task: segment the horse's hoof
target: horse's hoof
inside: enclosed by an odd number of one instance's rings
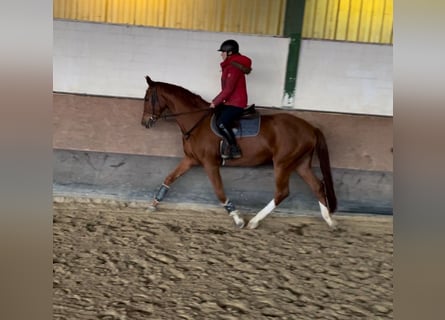
[[[244,228],[245,224],[244,220],[243,219],[239,219],[241,220],[235,222],[235,226],[239,228],[240,229]]]
[[[252,230],[257,228],[259,224],[259,222],[251,220],[250,220],[247,226],[247,230],[248,229]]]
[[[333,230],[336,230],[338,226],[338,224],[335,220],[331,219],[330,225],[328,222],[329,227]]]
[[[237,210],[233,210],[229,215],[232,217],[236,227],[240,228],[241,230],[244,227],[245,223],[244,219],[242,218]]]
[[[147,206],[147,209],[152,212],[156,211],[157,209],[157,203],[153,202],[151,203]]]

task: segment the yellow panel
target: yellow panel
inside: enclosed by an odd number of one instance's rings
[[[393,2],[392,0],[388,0],[386,1],[385,2],[385,7],[383,20],[382,29],[382,34],[381,39],[382,43],[393,43]]]
[[[76,0],[72,0],[74,1],[67,1],[68,6],[67,18],[70,19],[78,19],[78,1]]]
[[[233,32],[272,35],[283,35],[286,0],[132,0],[53,0],[53,14],[55,18],[126,24],[223,32]],[[393,0],[306,0],[302,34],[304,38],[328,39],[380,43],[393,43]]]
[[[124,6],[125,10],[124,9],[125,15],[123,19],[123,23],[130,24],[135,24],[135,5],[137,0],[133,0],[129,1],[127,0]]]
[[[90,1],[86,0],[78,0],[78,8],[77,19],[80,20],[90,20],[90,10],[89,12],[90,6]]]
[[[166,27],[166,4],[167,0],[149,0],[143,2],[147,2],[146,9],[146,14],[145,21],[144,25],[151,26],[162,27]]]
[[[168,4],[166,8],[165,17],[165,22],[164,26],[170,28],[175,28],[176,23],[177,1],[171,0]]]
[[[339,7],[339,1],[337,0],[329,0],[328,3],[328,8],[326,18],[325,31],[324,38],[332,40],[335,39],[337,26],[337,18]]]
[[[135,25],[144,25],[146,24],[147,6],[147,1],[141,0],[136,0],[135,9],[135,14],[134,21]]]
[[[236,32],[237,24],[236,26],[236,21],[240,20],[239,14],[239,10],[237,4],[240,1],[227,0],[225,8],[223,24],[222,29],[223,30],[227,32]]]
[[[131,7],[134,7],[134,0],[108,0],[108,11],[107,15],[108,17],[107,22],[123,24],[128,24],[133,23],[131,18],[129,14]]]
[[[53,5],[55,7],[56,7],[55,11],[57,11],[61,13],[63,15],[58,18],[70,19],[70,17],[69,17],[72,11],[72,4],[76,2],[75,1],[63,0],[54,0]],[[57,6],[59,5],[64,8],[60,10],[57,10]]]
[[[204,19],[203,28],[202,30],[215,31],[220,31],[221,29],[223,11],[224,5],[224,1],[212,0],[202,0],[200,6],[203,8],[201,14],[205,14],[203,15],[207,17]]]
[[[286,8],[286,1],[290,1],[289,0],[285,0],[279,1],[279,4],[276,4],[276,2],[272,0],[271,0],[273,5],[274,14],[270,14],[271,18],[270,23],[271,26],[270,31],[271,32],[267,34],[276,35],[282,35],[284,31],[285,14]],[[271,8],[270,12],[273,12]]]
[[[362,3],[361,11],[359,15],[360,16],[359,20],[358,33],[358,41],[363,42],[368,42],[370,37],[370,33],[372,18],[373,9],[373,5],[375,1],[368,1],[364,0]]]
[[[324,32],[326,21],[325,17],[326,17],[328,0],[319,0],[317,1],[316,2],[316,14],[315,21],[313,29],[313,37],[316,38],[324,38]]]
[[[255,34],[262,34],[267,33],[267,28],[268,26],[267,19],[262,13],[264,9],[268,9],[269,4],[269,0],[253,0],[250,5],[246,1],[246,5],[242,8],[243,12],[248,13],[246,17],[241,17],[241,29],[244,33],[246,29],[248,33]]]
[[[338,40],[347,40],[347,33],[349,24],[350,8],[350,0],[340,0],[339,6],[337,26],[335,39]]]
[[[302,36],[306,38],[312,38],[313,32],[313,23],[315,19],[315,0],[306,0],[305,7],[304,17],[303,22]]]
[[[102,22],[108,23],[131,24],[149,26],[225,32],[235,32],[274,35],[281,35],[284,23],[284,12],[287,0],[149,0],[53,0],[53,6],[54,18]]]
[[[386,1],[374,1],[374,6],[372,14],[369,33],[369,37],[368,41],[376,43],[381,42],[382,39],[381,39],[383,27],[383,21],[385,4],[383,3]]]
[[[233,32],[241,32],[252,33],[252,23],[253,5],[254,1],[237,1],[238,6],[237,11],[237,20],[234,20],[234,26],[237,26],[236,27]]]
[[[101,22],[105,22],[106,20],[106,10],[105,12],[106,6],[106,0],[93,0],[95,1],[90,1],[90,18],[92,21]]]
[[[272,25],[270,17],[273,16],[269,13],[273,12],[273,5],[270,0],[268,1],[256,1],[254,11],[254,15],[253,28],[252,33],[257,34],[267,34],[269,31],[269,29]],[[278,32],[274,29],[274,33]]]
[[[307,0],[305,6],[305,11],[303,23],[303,37],[307,38],[339,40],[379,43],[392,43],[393,5],[393,0]]]
[[[181,17],[182,10],[181,6],[181,2],[176,0],[169,1],[171,4],[167,7],[173,10],[169,11],[171,12],[167,11],[167,13],[171,13],[171,19],[169,20],[169,24],[167,24],[168,27],[175,28],[186,28],[185,22]],[[189,8],[189,3],[187,3],[185,8]],[[186,1],[191,1],[189,0],[183,0]],[[185,3],[184,1],[183,4]]]
[[[221,5],[221,1],[213,0],[199,0],[195,8],[195,11],[198,16],[195,20],[195,24],[193,28],[199,30],[218,31],[220,30],[222,6]]]
[[[54,0],[53,3],[53,14],[54,18],[65,18],[66,2],[66,0]]]
[[[107,22],[116,23],[118,22],[118,9],[116,9],[119,0],[110,0],[108,1],[107,14]]]
[[[359,25],[361,8],[362,0],[352,0],[350,3],[350,9],[348,21],[348,26],[347,30],[346,39],[349,41],[358,41],[358,29]]]
[[[192,0],[190,8],[191,14],[185,17],[185,18],[187,22],[187,28],[195,30],[204,30],[205,23],[206,17],[208,14],[205,13],[206,5],[205,3],[197,3],[202,1],[197,0]]]

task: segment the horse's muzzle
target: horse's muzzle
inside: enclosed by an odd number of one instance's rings
[[[147,128],[149,128],[153,127],[157,120],[158,119],[154,116],[151,116],[145,119],[143,119],[141,124]]]

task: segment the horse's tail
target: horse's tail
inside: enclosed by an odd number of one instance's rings
[[[321,171],[323,176],[323,180],[326,194],[328,207],[330,213],[336,212],[337,206],[337,201],[334,189],[332,176],[331,171],[329,155],[328,148],[325,138],[322,132],[317,128],[315,128],[315,132],[317,139],[316,147],[317,155],[319,159]]]

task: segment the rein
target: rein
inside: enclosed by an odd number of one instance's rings
[[[201,112],[208,111],[210,110],[211,112],[211,109],[201,109],[197,110],[185,112],[177,113],[168,114],[161,116],[158,117],[161,118],[166,119],[169,118],[173,118],[179,116],[190,114]]]
[[[193,127],[183,134],[186,140],[187,139],[189,138],[191,133],[195,128],[199,126],[199,124],[214,110],[210,109],[201,109],[194,112],[201,111],[208,111],[207,113],[203,115],[200,119]],[[181,113],[184,114],[186,113]]]

